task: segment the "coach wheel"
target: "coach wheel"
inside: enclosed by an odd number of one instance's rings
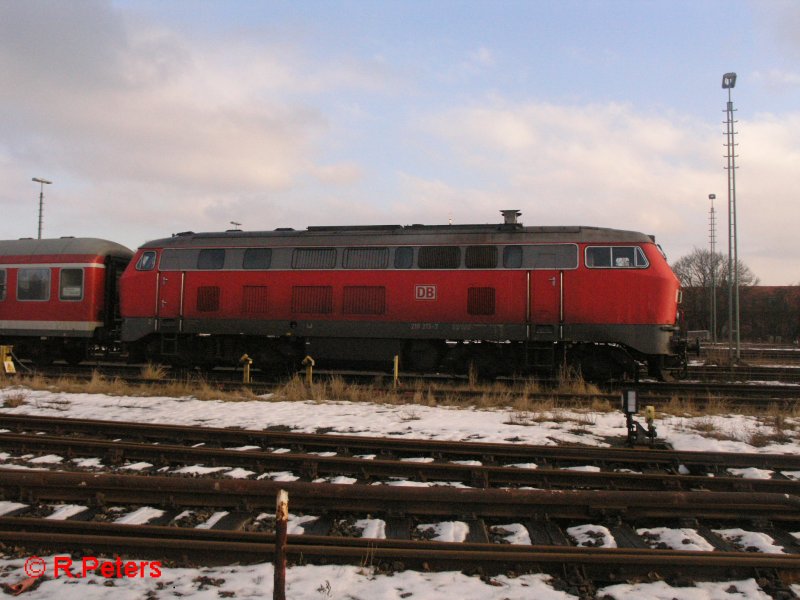
[[[72,366],[76,366],[87,357],[87,349],[84,343],[72,343],[66,342],[61,349],[61,358]]]
[[[441,351],[433,341],[411,341],[406,347],[404,353],[404,358],[405,368],[414,371],[428,372],[433,371],[438,367],[441,357]]]

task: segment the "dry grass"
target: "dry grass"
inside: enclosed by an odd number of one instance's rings
[[[142,368],[140,376],[142,379],[150,381],[160,381],[166,379],[167,369],[163,365],[148,363]]]
[[[27,403],[27,396],[24,392],[20,391],[18,392],[14,392],[5,396],[2,406],[4,408],[16,408],[23,405]]]
[[[192,397],[203,400],[215,400],[238,401],[256,399],[251,390],[244,388],[237,390],[222,390],[200,378],[190,378],[180,381],[170,381],[159,384],[149,383],[141,384],[129,383],[117,377],[108,378],[95,371],[89,381],[63,377],[51,381],[39,375],[23,376],[14,379],[13,385],[33,390],[56,391],[71,393],[80,393],[103,394],[113,396],[128,396],[151,397],[155,396],[176,397]]]

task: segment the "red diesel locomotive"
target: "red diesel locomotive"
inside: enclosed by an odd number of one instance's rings
[[[85,358],[91,348],[113,345],[119,339],[118,280],[133,255],[131,250],[113,242],[90,238],[62,238],[41,240],[27,239],[0,241],[0,343],[13,345],[17,356],[31,359],[40,364],[46,364],[60,358],[76,364]]]
[[[640,233],[593,227],[525,227],[517,221],[518,211],[503,211],[506,223],[494,225],[310,227],[302,232],[284,228],[269,232],[183,233],[142,245],[121,278],[122,338],[135,358],[196,365],[235,364],[245,352],[262,368],[295,365],[309,355],[320,365],[361,362],[390,362],[394,355],[401,355],[404,370],[465,372],[472,365],[485,375],[550,371],[565,363],[579,368],[588,378],[634,375],[640,362],[647,364],[652,375],[680,365],[685,353],[677,328],[679,283],[652,237]]]

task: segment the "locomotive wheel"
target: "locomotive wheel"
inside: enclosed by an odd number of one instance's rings
[[[404,352],[404,362],[406,368],[415,371],[427,372],[436,370],[439,365],[442,354],[442,350],[436,342],[428,341],[416,340],[408,343]]]
[[[631,356],[622,348],[614,346],[601,346],[581,345],[570,349],[568,357],[568,364],[581,374],[588,381],[602,381],[610,379],[624,379],[630,377],[635,377],[637,370],[637,365]]]

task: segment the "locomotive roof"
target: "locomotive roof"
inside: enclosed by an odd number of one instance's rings
[[[27,238],[15,240],[0,240],[0,257],[51,255],[86,255],[109,256],[130,259],[134,253],[126,247],[111,241],[95,238],[62,237],[53,239],[37,239]]]
[[[310,227],[305,230],[283,228],[272,231],[249,231],[231,230],[223,232],[206,232],[202,233],[186,232],[175,234],[169,238],[154,240],[144,244],[142,248],[190,247],[259,246],[263,245],[286,246],[396,245],[501,244],[572,242],[609,243],[646,243],[654,241],[654,237],[639,232],[587,226],[535,226],[525,227],[517,223],[494,225],[410,225],[332,226]]]

